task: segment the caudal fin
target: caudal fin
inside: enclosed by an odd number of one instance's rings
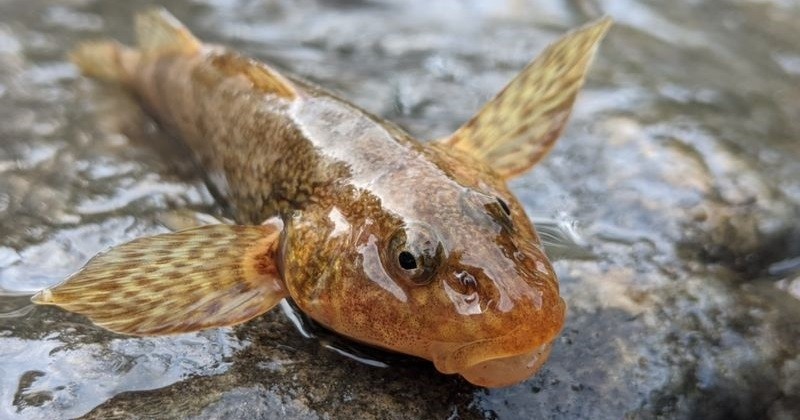
[[[126,83],[134,72],[139,60],[139,53],[113,40],[104,41],[89,41],[80,44],[69,53],[69,58],[81,71],[85,76],[113,83]]]
[[[137,14],[135,21],[138,47],[142,54],[146,56],[155,56],[173,54],[191,54],[196,52],[201,48],[202,44],[181,22],[166,10],[158,6]]]
[[[81,71],[86,76],[108,82],[126,84],[135,73],[140,60],[173,54],[193,54],[201,48],[201,42],[183,25],[172,15],[163,8],[153,8],[137,14],[135,21],[138,45],[136,49],[125,46],[112,40],[91,41],[79,44],[69,55],[70,59]]]

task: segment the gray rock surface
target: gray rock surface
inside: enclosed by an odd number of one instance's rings
[[[570,310],[565,329],[543,371],[525,383],[502,390],[478,389],[455,377],[441,376],[428,363],[383,355],[390,368],[370,367],[326,349],[329,339],[304,339],[279,311],[241,326],[176,337],[145,339],[114,336],[88,325],[83,318],[51,308],[26,309],[26,294],[60,280],[104,247],[165,229],[157,221],[165,211],[187,208],[211,214],[220,212],[182,151],[157,132],[120,93],[84,80],[64,59],[64,52],[79,40],[104,36],[131,40],[131,15],[145,3],[80,0],[8,0],[0,3],[0,314],[0,401],[0,418],[341,418],[800,418],[800,162],[800,4],[781,0],[662,2],[640,0],[547,2],[531,0],[494,2],[366,0],[163,1],[166,6],[205,40],[227,44],[337,91],[368,110],[400,123],[421,138],[437,138],[455,129],[557,35],[605,11],[619,22],[604,43],[564,138],[543,164],[511,184],[533,218],[552,220],[547,231],[557,234],[550,245]],[[563,240],[566,231],[574,231],[578,245]]]

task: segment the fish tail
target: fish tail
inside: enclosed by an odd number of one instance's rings
[[[200,50],[202,43],[176,18],[165,9],[159,7],[154,7],[136,15],[135,24],[138,46],[142,54],[148,57],[176,54],[192,54]]]
[[[193,54],[201,48],[201,42],[182,24],[172,15],[164,9],[155,7],[137,14],[135,21],[137,40],[137,48],[132,48],[112,40],[91,41],[80,44],[69,54],[70,59],[81,71],[86,76],[114,83],[127,84],[143,59],[153,59],[164,55]]]
[[[81,71],[85,76],[113,83],[126,84],[135,70],[140,59],[140,53],[113,40],[83,42],[69,53],[69,58]]]

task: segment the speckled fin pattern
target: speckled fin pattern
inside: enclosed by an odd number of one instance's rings
[[[507,179],[525,172],[545,156],[557,140],[567,121],[577,94],[582,86],[590,64],[599,43],[612,24],[611,19],[606,17],[591,23],[568,34],[550,46],[536,59],[532,62],[490,102],[450,137],[441,140],[488,162],[500,175]]]
[[[276,261],[280,234],[283,224],[279,219],[272,219],[261,226],[208,225],[178,232],[137,239],[114,248],[93,258],[79,271],[57,286],[42,291],[33,297],[33,303],[55,305],[86,316],[96,324],[117,333],[133,335],[156,335],[180,333],[241,323],[272,309],[286,294]]]

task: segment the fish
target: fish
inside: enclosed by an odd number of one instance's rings
[[[467,122],[447,137],[421,142],[401,128],[311,83],[222,46],[202,42],[164,8],[152,8],[135,15],[137,45],[133,48],[109,39],[79,43],[69,56],[84,76],[119,87],[131,94],[160,127],[186,146],[233,219],[233,224],[215,223],[136,239],[101,252],[61,283],[40,291],[31,298],[35,304],[55,306],[84,316],[98,326],[118,334],[140,336],[179,334],[243,323],[271,310],[287,298],[312,320],[354,342],[429,360],[440,373],[458,375],[476,386],[493,388],[512,386],[533,376],[545,361],[565,322],[566,310],[555,271],[522,204],[513,195],[506,182],[535,166],[553,147],[564,128],[599,43],[613,23],[608,16],[570,32],[552,44]]]

